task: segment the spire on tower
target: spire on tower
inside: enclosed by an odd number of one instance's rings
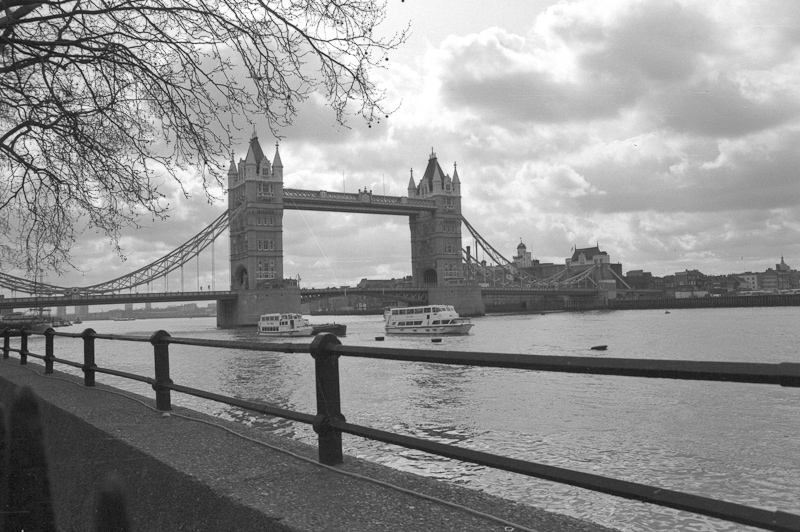
[[[416,194],[416,186],[414,181],[413,172],[413,168],[411,168],[410,171],[410,178],[408,186],[408,190],[409,196],[412,196],[412,194]]]
[[[275,145],[276,147],[275,156],[273,162],[273,168],[278,167],[282,168],[283,167],[281,159],[279,153],[279,144],[277,141]]]

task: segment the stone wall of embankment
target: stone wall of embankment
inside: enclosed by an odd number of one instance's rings
[[[147,451],[115,435],[123,431],[122,425],[129,427],[142,422],[146,411],[135,413],[135,405],[103,404],[110,398],[84,391],[79,401],[87,401],[75,410],[74,389],[53,390],[50,382],[23,382],[31,379],[23,379],[22,384],[31,386],[39,398],[56,520],[60,532],[93,530],[93,520],[99,490],[106,476],[113,471],[123,479],[130,519],[136,531],[227,530],[245,530],[286,531],[291,529],[279,524],[276,520],[217,493],[194,477],[166,464]],[[0,404],[10,404],[18,383],[4,375],[0,379]],[[141,425],[143,429],[158,431],[158,417]],[[97,426],[90,420],[97,415],[104,417],[105,422]],[[81,414],[89,414],[88,419]]]
[[[151,399],[98,384],[94,389],[82,386],[82,379],[56,372],[53,376],[42,376],[43,367],[33,362],[23,367],[14,358],[0,361],[0,402],[8,404],[17,386],[30,386],[40,400],[56,518],[61,532],[93,530],[92,518],[101,481],[110,472],[116,472],[124,482],[133,532],[182,531],[292,532],[461,531],[492,532],[534,530],[541,532],[608,532],[607,528],[430,479],[348,457],[343,464],[332,469],[316,463],[316,449],[293,440],[267,434],[263,431],[177,407],[168,416],[154,410]]]

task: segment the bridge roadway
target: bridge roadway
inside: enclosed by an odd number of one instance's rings
[[[398,300],[407,302],[411,304],[427,304],[428,288],[414,288],[410,287],[400,288],[379,287],[373,288],[347,287],[332,287],[320,289],[301,289],[302,302],[333,297],[341,297],[349,295],[358,295]],[[482,296],[552,296],[556,297],[563,296],[586,298],[593,298],[597,296],[597,291],[593,289],[577,288],[525,288],[508,286],[510,287],[482,287],[481,292]]]
[[[94,294],[9,298],[0,298],[0,309],[19,309],[66,306],[122,304],[131,303],[193,302],[200,301],[234,301],[239,297],[236,291],[194,291],[188,292],[133,293],[125,294]],[[305,302],[325,298],[357,295],[383,298],[406,302],[410,304],[427,304],[428,288],[386,288],[332,287],[320,289],[301,289],[301,301]],[[584,298],[591,298],[597,295],[596,290],[579,288],[565,289],[544,288],[534,289],[511,287],[483,287],[481,296],[566,296]]]
[[[176,302],[236,300],[238,296],[234,291],[196,291],[192,292],[135,293],[125,294],[96,294],[11,298],[0,299],[0,309],[15,309],[85,305],[98,305],[136,303]]]

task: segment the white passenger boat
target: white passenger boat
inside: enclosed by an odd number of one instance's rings
[[[266,336],[280,336],[284,337],[307,336],[311,336],[314,327],[300,314],[292,313],[275,313],[269,314],[261,315],[258,324],[258,334]]]
[[[468,333],[472,326],[470,318],[461,318],[451,305],[432,305],[420,307],[403,307],[388,309],[384,312],[386,334],[414,334],[421,335],[440,334],[463,335]]]

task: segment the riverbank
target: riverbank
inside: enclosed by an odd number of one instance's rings
[[[53,376],[42,376],[43,367],[33,363],[24,368],[13,358],[0,362],[0,399],[7,404],[15,386],[29,385],[41,400],[56,513],[60,530],[81,529],[92,512],[97,488],[104,474],[113,469],[124,479],[134,530],[220,530],[297,532],[314,531],[479,531],[536,530],[542,532],[609,532],[608,528],[404,472],[347,456],[343,465],[332,469],[317,464],[315,447],[184,408],[176,408],[167,415],[154,411],[152,399],[98,384],[95,389],[83,387],[80,378],[56,372]]]

